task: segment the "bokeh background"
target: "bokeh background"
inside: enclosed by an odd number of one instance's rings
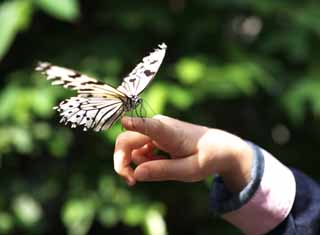
[[[154,183],[142,183],[130,189],[113,172],[112,158],[115,138],[122,130],[119,124],[107,131],[99,133],[70,129],[58,123],[59,117],[52,109],[58,102],[74,93],[59,87],[53,87],[40,75],[33,71],[37,61],[47,61],[87,73],[113,85],[119,85],[122,78],[147,54],[161,42],[166,42],[168,46],[167,54],[156,78],[142,95],[154,111],[147,108],[148,114],[159,113],[195,123],[226,130],[263,146],[286,164],[300,169],[318,180],[319,176],[319,157],[320,71],[320,5],[319,1],[271,0],[267,1],[251,0],[169,0],[165,1],[99,0],[90,1],[66,0],[7,0],[0,3],[0,234],[63,234],[74,235],[97,234],[136,234],[155,235],[178,234],[241,234],[221,219],[212,216],[208,209],[208,193],[210,189],[210,181],[189,184],[172,182]]]

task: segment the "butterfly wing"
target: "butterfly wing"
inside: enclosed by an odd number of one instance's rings
[[[123,93],[109,85],[88,76],[79,73],[73,70],[53,65],[49,63],[45,62],[39,62],[36,68],[36,71],[39,71],[46,76],[48,80],[52,81],[52,85],[60,85],[65,88],[69,88],[73,90],[77,90],[80,97],[85,97],[105,97],[103,98],[112,97],[126,97]]]
[[[55,108],[60,114],[61,118],[60,122],[67,124],[70,123],[72,128],[82,125],[84,130],[91,129],[98,131],[110,128],[125,112],[124,105],[128,98],[120,91],[104,83],[75,71],[65,68],[53,65],[46,62],[40,62],[36,68],[36,71],[39,71],[45,75],[47,79],[52,81],[52,85],[60,85],[66,88],[69,88],[78,92],[78,96],[67,99],[63,101]]]
[[[123,103],[122,101],[118,99],[97,97],[81,97],[72,97],[63,101],[55,108],[60,114],[61,118],[60,122],[66,124],[71,123],[71,127],[74,128],[78,126],[83,126],[83,130],[92,129],[99,131],[104,130],[109,128],[125,113]]]
[[[140,94],[154,77],[158,70],[162,62],[165,55],[166,49],[167,48],[166,44],[162,43],[151,53],[147,56],[143,58],[142,62],[139,63],[128,76],[124,78],[122,84],[116,89],[128,96],[136,96]]]

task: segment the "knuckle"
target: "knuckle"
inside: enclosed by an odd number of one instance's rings
[[[189,162],[189,164],[190,164],[188,168],[189,169],[187,174],[185,178],[187,182],[195,182],[200,181],[203,177],[202,171],[198,164],[198,159],[195,159]]]

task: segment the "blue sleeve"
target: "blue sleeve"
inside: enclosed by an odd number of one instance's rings
[[[298,170],[290,168],[290,170],[293,174],[296,185],[296,191],[292,207],[288,215],[281,223],[276,226],[269,232],[263,234],[272,235],[320,235],[320,185],[311,178],[307,176]],[[251,144],[255,154],[254,157],[251,175],[251,181],[240,193],[232,193],[228,191],[224,184],[222,179],[218,176],[215,177],[210,196],[210,210],[216,215],[223,215],[243,207],[253,198],[255,193],[258,189],[259,184],[264,173],[264,157],[262,152],[258,146]]]

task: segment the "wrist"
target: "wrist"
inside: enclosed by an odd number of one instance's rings
[[[227,188],[232,192],[239,192],[250,182],[251,178],[251,174],[253,158],[253,152],[251,146],[246,142],[237,136],[233,136],[235,140],[230,140],[229,142],[231,145],[228,149],[227,153],[224,159],[224,163],[219,174],[222,178]]]

